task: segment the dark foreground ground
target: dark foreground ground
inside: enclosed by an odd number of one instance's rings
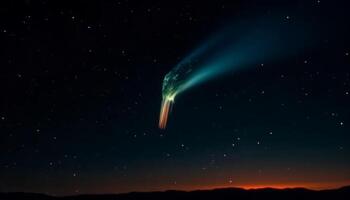
[[[94,195],[80,195],[76,196],[54,197],[41,194],[25,193],[0,193],[0,200],[13,200],[17,199],[24,200],[130,200],[134,199],[157,200],[163,200],[200,199],[205,199],[217,200],[221,199],[244,200],[250,199],[287,200],[320,199],[324,199],[335,200],[339,199],[346,200],[350,200],[350,185],[339,189],[331,190],[314,191],[301,188],[289,189],[269,189],[271,188],[262,189],[246,190],[237,188],[194,191],[190,192],[176,191],[154,192],[118,194]]]

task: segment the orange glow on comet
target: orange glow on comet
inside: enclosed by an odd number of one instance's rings
[[[161,106],[161,109],[159,121],[159,128],[161,129],[165,129],[166,127],[167,122],[169,113],[170,107],[172,103],[172,101],[168,99],[163,99]]]

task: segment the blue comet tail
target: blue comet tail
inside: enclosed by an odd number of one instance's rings
[[[277,19],[268,19],[251,21],[251,20],[242,21],[233,26],[229,26],[220,31],[195,50],[190,55],[186,57],[179,63],[164,77],[162,93],[163,93],[163,98],[162,102],[166,102],[170,100],[174,102],[175,97],[180,93],[192,87],[219,76],[227,73],[255,66],[265,62],[278,59],[295,54],[309,45],[310,40],[305,39],[308,34],[304,26],[302,27],[296,25],[280,17]],[[160,128],[164,129],[166,124],[167,114],[167,108],[161,107]]]

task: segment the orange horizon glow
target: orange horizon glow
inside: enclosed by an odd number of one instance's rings
[[[320,190],[335,189],[350,185],[350,182],[346,182],[348,183],[340,184],[318,183],[304,183],[306,184],[301,183],[297,183],[293,184],[294,183],[288,184],[256,184],[236,185],[231,185],[211,186],[203,187],[200,189],[210,189],[231,188],[240,188],[248,190],[253,189],[262,189],[266,188],[281,189],[300,188],[303,188],[313,190]]]
[[[119,180],[112,179],[108,176],[98,184],[102,187],[92,188],[87,188],[83,191],[91,192],[94,191],[97,193],[118,193],[141,192],[148,192],[174,190],[181,191],[209,190],[231,188],[239,188],[248,190],[253,189],[272,188],[276,189],[297,188],[303,188],[311,190],[320,190],[337,189],[346,186],[350,186],[350,177],[346,168],[338,168],[327,171],[322,168],[302,168],[303,172],[296,167],[294,168],[297,173],[290,174],[273,169],[263,171],[266,173],[255,173],[247,167],[243,166],[234,172],[227,169],[221,169],[227,173],[218,176],[214,173],[207,172],[205,174],[193,171],[188,167],[186,173],[184,168],[176,167],[157,170],[159,176],[154,176],[145,179],[137,175]],[[148,173],[153,174],[155,169],[145,169]],[[171,177],[167,173],[173,174]]]
[[[350,179],[349,181],[329,182],[312,182],[280,183],[269,183],[263,184],[265,183],[249,184],[232,184],[230,183],[222,185],[218,185],[196,186],[189,186],[188,188],[184,187],[183,190],[187,191],[200,190],[224,189],[227,188],[239,188],[248,190],[253,189],[262,189],[266,188],[281,189],[299,188],[303,188],[313,190],[320,190],[337,189],[345,186],[349,186],[350,184]]]
[[[316,191],[321,190],[338,189],[350,185],[350,180],[346,181],[326,182],[311,182],[271,183],[260,183],[252,184],[248,183],[242,184],[235,184],[229,183],[221,185],[219,184],[208,185],[192,184],[194,185],[189,184],[163,185],[162,186],[158,185],[135,185],[131,188],[124,185],[112,186],[114,185],[105,186],[101,187],[85,188],[80,190],[78,194],[122,194],[134,192],[162,192],[171,190],[180,191],[186,191],[188,192],[193,191],[208,190],[223,189],[238,188],[247,190],[262,189],[266,188],[277,189],[283,189],[302,188]],[[56,195],[71,195],[71,193],[56,193]],[[28,192],[33,192],[32,190]]]
[[[233,184],[229,183],[221,185],[220,184],[208,185],[201,185],[197,184],[191,185],[186,184],[184,185],[179,184],[175,185],[153,186],[143,186],[139,185],[134,187],[134,189],[128,189],[124,188],[124,190],[118,186],[119,192],[112,192],[113,193],[117,193],[119,194],[123,193],[138,192],[151,192],[175,190],[178,191],[184,191],[191,192],[189,191],[208,190],[223,189],[238,188],[247,190],[262,189],[266,188],[277,189],[285,189],[302,188],[316,191],[321,190],[338,189],[350,185],[350,179],[349,181],[329,182],[306,182],[284,183],[271,183],[262,184],[264,183],[248,184]],[[111,193],[111,192],[114,189],[109,187],[104,189],[96,193],[100,194]]]
[[[272,189],[287,189],[300,188],[317,191],[320,190],[325,190],[338,189],[350,185],[350,181],[343,184],[339,183],[339,184],[317,183],[309,183],[301,184],[303,183],[297,184],[298,183],[292,184],[257,184],[237,185],[233,185],[229,184],[225,185],[205,186],[192,186],[174,187],[164,188],[157,190],[143,190],[142,192],[166,191],[170,190],[183,191],[188,191],[186,192],[201,190],[207,190],[224,189],[237,188],[246,190],[265,189],[269,188]],[[139,191],[132,191],[135,192],[141,192]]]

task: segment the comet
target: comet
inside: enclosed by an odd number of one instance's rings
[[[234,26],[230,26],[216,33],[196,49],[189,55],[183,59],[172,69],[164,76],[162,87],[162,97],[158,127],[165,130],[168,121],[169,115],[175,102],[175,98],[183,92],[202,83],[220,76],[251,67],[258,66],[262,63],[282,58],[288,55],[296,54],[300,49],[304,49],[310,42],[305,36],[306,28],[298,26],[294,24],[282,23],[280,19],[264,19],[253,21],[249,20],[238,23]]]

